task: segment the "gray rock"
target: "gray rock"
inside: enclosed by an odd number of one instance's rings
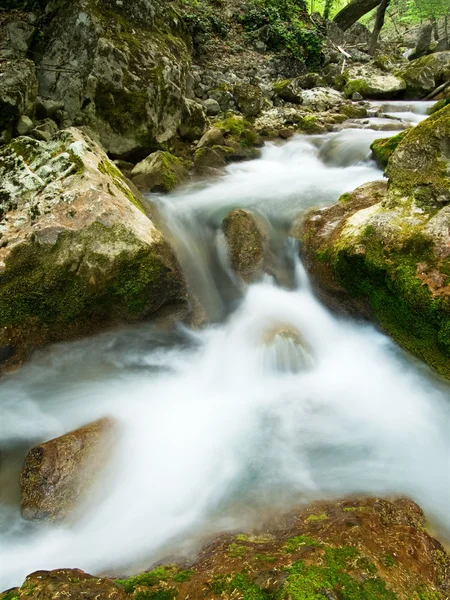
[[[60,101],[54,100],[47,98],[38,97],[36,103],[36,117],[40,120],[47,118],[54,118],[57,112],[64,109],[64,102]]]
[[[213,127],[207,131],[200,140],[197,145],[197,148],[210,147],[219,146],[223,146],[225,142],[223,134],[221,130],[217,127]]]
[[[361,101],[363,100],[363,96],[358,92],[354,92],[352,95],[352,100],[355,101]]]
[[[19,135],[24,135],[28,133],[33,129],[34,125],[32,120],[28,117],[24,115],[20,117],[16,126],[17,131]]]
[[[143,191],[164,192],[169,192],[187,179],[188,175],[187,171],[180,160],[168,152],[158,151],[153,153],[134,167],[131,172],[131,181],[138,189]]]
[[[33,129],[32,134],[37,140],[46,141],[51,140],[54,135],[58,132],[58,125],[51,119],[45,119],[41,122]]]
[[[206,114],[209,116],[215,116],[219,113],[221,109],[219,104],[216,100],[212,98],[207,98],[203,103],[204,108],[205,106]]]
[[[204,108],[201,104],[189,99],[184,99],[180,125],[179,124],[178,132],[181,138],[191,141],[198,140],[203,134],[206,128],[207,122]]]
[[[264,100],[262,92],[259,86],[245,83],[239,83],[234,88],[234,98],[238,107],[245,117],[255,117],[260,113],[264,105]]]
[[[34,114],[35,105],[37,93],[37,83],[34,64],[30,60],[24,59],[15,59],[1,62],[0,63],[0,132],[7,130],[10,125],[16,123],[20,116],[25,115],[32,118]]]

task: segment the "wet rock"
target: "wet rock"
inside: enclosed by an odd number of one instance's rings
[[[260,224],[250,211],[242,209],[235,209],[229,213],[222,223],[222,227],[228,246],[228,252],[230,264],[234,272],[246,283],[251,283],[260,278],[263,272],[265,256],[267,251],[267,238]]]
[[[151,154],[145,159],[136,165],[131,172],[132,183],[140,190],[156,192],[169,192],[182,183],[186,181],[188,177],[188,173],[181,160],[168,152],[162,151],[158,151]]]
[[[383,138],[374,140],[370,147],[372,151],[374,157],[379,167],[385,169],[387,165],[390,158],[396,149],[407,133],[407,131],[403,131],[395,136],[388,138]]]
[[[343,114],[349,118],[355,119],[363,118],[367,116],[367,109],[363,106],[355,104],[347,104],[339,107],[339,113]]]
[[[445,377],[450,378],[450,310],[447,265],[450,258],[450,180],[449,176],[450,156],[448,141],[450,133],[450,106],[447,106],[405,133],[388,159],[386,173],[389,178],[389,187],[383,182],[374,182],[361,187],[350,194],[344,194],[335,206],[310,213],[298,237],[304,242],[303,248],[309,269],[324,288],[335,295],[346,296],[361,307],[365,306],[384,328],[399,344],[425,361]]]
[[[295,373],[303,371],[312,367],[314,362],[311,350],[301,334],[298,330],[291,326],[281,326],[277,325],[265,333],[263,342],[265,347],[264,356],[264,361],[265,367],[276,372]]]
[[[53,341],[65,340],[97,330],[112,322],[129,322],[146,316],[178,296],[183,286],[172,252],[160,233],[148,217],[143,199],[130,189],[122,174],[95,142],[83,132],[73,128],[58,133],[49,143],[20,136],[0,150],[0,203],[2,244],[0,252],[0,344],[15,347],[17,357],[25,356],[29,348]]]
[[[226,533],[219,536],[202,549],[188,570],[185,565],[167,564],[129,578],[113,581],[91,576],[77,570],[63,570],[35,573],[28,577],[23,586],[0,598],[6,600],[15,597],[20,600],[57,600],[61,598],[93,600],[103,598],[114,600],[153,598],[201,598],[205,596],[225,597],[290,598],[297,600],[308,598],[326,598],[333,600],[347,596],[360,600],[391,600],[420,597],[444,600],[447,595],[447,574],[450,567],[449,557],[444,547],[427,533],[423,513],[417,505],[407,499],[389,500],[368,497],[316,502],[302,506],[255,529],[237,534]]]
[[[0,62],[0,133],[15,125],[19,118],[23,115],[33,118],[35,106],[37,92],[37,83],[34,64],[30,60],[24,59],[14,59]]]
[[[352,100],[355,101],[359,101],[363,100],[363,96],[358,92],[354,92],[351,97]]]
[[[227,149],[224,150],[221,146],[212,148],[207,146],[197,149],[194,156],[194,169],[197,174],[202,175],[214,175],[218,174],[218,170],[226,165],[225,156]]]
[[[308,90],[304,90],[301,95],[302,101],[302,105],[311,109],[315,112],[322,112],[341,105],[344,101],[341,93],[331,88],[316,88]]]
[[[98,600],[103,597],[112,600],[126,600],[128,597],[123,588],[110,579],[91,576],[80,569],[61,569],[52,571],[38,571],[28,576],[22,586],[14,590],[13,597],[19,600],[57,600],[62,597],[68,600],[74,600],[82,598],[86,600]]]
[[[190,99],[184,99],[184,105],[181,116],[181,122],[178,131],[181,138],[190,141],[199,140],[205,131],[207,124],[205,111],[202,105]]]
[[[60,521],[72,516],[82,503],[98,479],[111,451],[113,423],[110,419],[102,419],[96,422],[34,447],[26,456],[21,475],[21,509],[22,517],[27,520],[39,520]]]

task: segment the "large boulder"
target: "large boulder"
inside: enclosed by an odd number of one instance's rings
[[[320,87],[307,90],[305,90],[301,93],[302,105],[309,108],[315,112],[322,112],[340,106],[344,101],[342,94],[334,89]]]
[[[32,448],[26,456],[21,475],[21,509],[22,517],[27,520],[37,520],[60,521],[72,516],[84,501],[107,464],[112,444],[113,422],[108,419],[102,419],[91,424]]]
[[[448,141],[450,134],[450,106],[446,106],[406,133],[387,162],[386,174],[389,178],[389,186],[383,181],[367,184],[349,194],[345,194],[335,206],[310,213],[297,233],[302,241],[307,266],[320,286],[336,297],[340,295],[368,308],[385,330],[401,345],[424,360],[446,377],[450,379],[450,291],[449,278],[450,252],[450,148]]]
[[[244,282],[251,283],[261,277],[264,267],[264,263],[266,256],[268,239],[261,225],[250,211],[242,209],[235,209],[229,213],[222,223],[222,227],[228,246],[228,254],[230,263],[233,270]]]
[[[237,105],[245,117],[255,117],[260,113],[264,105],[264,97],[261,88],[257,85],[253,85],[246,83],[239,83],[234,88],[234,97]]]
[[[162,564],[151,570],[124,579],[114,580],[90,576],[79,570],[40,571],[27,577],[23,585],[0,595],[0,600],[60,600],[99,599],[126,600],[193,598],[237,598],[261,600],[267,598],[301,600],[385,600],[422,599],[445,600],[448,596],[448,575],[450,560],[445,548],[427,532],[423,513],[417,505],[406,499],[391,501],[378,498],[353,498],[344,500],[314,502],[244,533],[226,533],[209,542],[190,565]]]
[[[147,215],[145,206],[137,191],[133,192],[120,172],[95,142],[82,131],[72,128],[61,132],[49,142],[41,142],[25,137],[18,137],[0,151],[0,239],[0,347],[14,347],[19,355],[32,346],[50,341],[63,340],[97,330],[112,322],[128,322],[149,316],[159,307],[183,296],[183,286],[173,254],[161,234]]]
[[[170,4],[156,0],[130,0],[126,2],[81,0],[71,2],[51,3],[48,7],[45,26],[39,51],[39,92],[41,96],[64,102],[64,108],[71,123],[89,125],[99,133],[102,144],[110,154],[116,157],[142,159],[156,146],[175,136],[182,119],[183,101],[189,62],[189,51],[181,31],[179,18]]]
[[[364,66],[357,66],[349,68],[344,74],[344,94],[350,99],[356,92],[366,99],[392,99],[401,96],[406,88],[406,84],[401,77],[386,73],[372,66],[366,65]]]
[[[445,51],[432,54],[416,59],[398,72],[398,75],[406,82],[406,89],[405,93],[406,97],[414,99],[422,99],[437,88],[441,84],[450,79],[450,51]]]

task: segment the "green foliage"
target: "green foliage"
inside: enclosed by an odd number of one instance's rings
[[[198,43],[198,40],[202,40],[203,44],[207,43],[215,36],[226,38],[228,31],[227,25],[220,15],[221,14],[220,7],[221,3],[220,0],[213,0],[209,2],[197,0],[181,0],[181,14],[183,21],[193,40],[197,51],[203,45]]]
[[[304,0],[249,0],[240,19],[242,24],[251,38],[255,32],[263,27],[268,27],[267,45],[272,49],[285,51],[312,68],[321,65],[322,55],[322,38],[308,21]]]
[[[317,521],[321,521],[329,519],[329,517],[324,513],[322,513],[317,515],[313,514],[308,516],[306,520],[306,521],[311,522]]]
[[[135,591],[136,586],[146,586],[150,587],[155,585],[161,581],[166,581],[170,575],[170,571],[165,567],[157,567],[151,571],[142,573],[124,580],[119,579],[114,582],[124,588],[126,593],[131,593]]]
[[[316,540],[309,536],[305,535],[301,535],[289,539],[286,544],[284,548],[287,553],[292,553],[298,550],[302,546],[318,547],[321,545]]]
[[[231,543],[228,547],[228,555],[233,558],[239,558],[244,557],[247,551],[246,547],[235,543]]]

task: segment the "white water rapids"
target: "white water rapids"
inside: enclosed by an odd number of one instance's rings
[[[173,331],[148,324],[49,349],[24,368],[0,382],[0,452],[4,458],[0,472],[0,589],[21,584],[25,575],[37,569],[76,567],[94,573],[146,568],[159,559],[189,550],[203,536],[256,523],[269,514],[313,498],[335,497],[350,494],[405,495],[417,501],[446,536],[450,531],[450,440],[450,388],[369,324],[333,315],[315,298],[297,256],[298,250],[285,234],[294,217],[310,206],[327,205],[364,182],[382,178],[382,173],[368,160],[370,141],[393,132],[382,133],[369,130],[348,130],[319,137],[297,137],[283,145],[268,144],[259,160],[229,166],[224,177],[185,189],[167,198],[156,199],[185,273],[210,320],[199,331],[180,324]],[[20,519],[17,476],[26,451],[34,444],[55,437],[105,415],[121,423],[121,435],[102,486],[76,522],[62,526],[26,523]],[[266,218],[273,228],[273,240],[284,275],[277,281],[269,277],[242,291],[228,267],[219,228],[222,218],[233,207],[250,207]],[[281,325],[299,330],[314,358],[313,366],[299,372],[281,369],[262,342],[267,331]]]

